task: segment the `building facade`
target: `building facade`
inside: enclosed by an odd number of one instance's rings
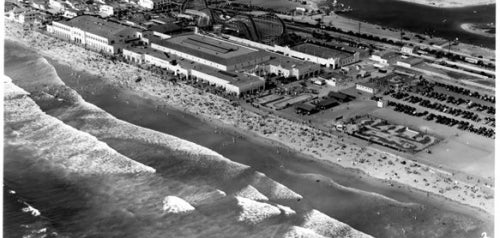
[[[47,31],[58,37],[86,47],[95,51],[101,52],[109,54],[114,54],[120,52],[121,48],[116,43],[122,43],[128,40],[141,37],[141,33],[136,30],[135,29],[112,22],[108,22],[100,18],[89,16],[80,16],[69,21],[53,22],[52,25],[47,25]]]
[[[358,83],[357,82],[356,87],[357,90],[369,93],[374,94],[377,92],[376,88],[372,85],[370,84]]]

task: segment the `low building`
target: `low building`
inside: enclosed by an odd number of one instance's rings
[[[394,63],[397,59],[399,56],[397,52],[391,51],[385,51],[381,52],[378,52],[371,55],[370,59],[384,65],[388,65]]]
[[[54,10],[62,12],[65,10],[66,10],[66,5],[64,1],[58,0],[49,0],[49,7],[53,9]]]
[[[356,87],[357,90],[369,93],[374,94],[378,91],[373,83],[358,83],[357,82]]]
[[[168,0],[139,0],[138,3],[139,6],[143,8],[150,9],[157,9],[162,8],[168,5],[170,1]]]
[[[345,47],[337,46],[333,46],[327,47],[309,43],[305,43],[292,47],[293,50],[309,55],[304,57],[310,61],[316,61],[316,63],[322,64],[331,67],[336,68],[351,64],[359,61],[359,57],[360,53],[346,50]],[[311,56],[317,57],[315,59],[309,56]]]
[[[72,19],[78,16],[83,15],[83,13],[84,12],[75,10],[69,9],[67,10],[65,10],[62,16],[65,18],[70,19]]]
[[[250,93],[262,90],[265,88],[265,80],[262,78],[252,74],[235,72],[229,72],[209,67],[202,65],[197,65],[192,68],[190,75],[191,79],[204,81],[214,86],[223,88],[227,92],[239,96],[243,94]]]
[[[273,55],[273,57],[270,61],[263,63],[260,67],[266,72],[270,74],[274,74],[280,76],[287,77],[285,78],[293,77],[299,80],[308,78],[316,76],[320,73],[321,68],[319,65],[292,58],[279,55]]]
[[[182,32],[183,31],[182,27],[172,22],[167,22],[169,23],[158,24],[160,25],[154,25],[149,28],[149,30],[153,32],[153,35],[160,37],[162,39],[166,39],[171,38],[173,34],[177,34]]]
[[[85,15],[83,16],[76,17],[68,21],[53,22],[52,25],[47,25],[47,31],[58,37],[62,38],[96,51],[111,54],[119,53],[124,43],[140,38],[143,35],[136,29],[123,25],[92,16]]]
[[[326,83],[325,79],[320,78],[318,77],[314,77],[316,78],[312,78],[310,79],[313,84],[319,85],[321,86],[326,84]]]
[[[377,102],[377,106],[378,108],[382,108],[385,107],[386,103],[385,101],[379,100]]]
[[[297,113],[302,114],[308,115],[316,113],[319,110],[314,105],[307,103],[300,103],[302,104],[298,104],[295,108]]]
[[[347,102],[352,101],[355,97],[352,96],[341,92],[330,92],[329,94],[328,92],[328,97],[333,98],[334,98],[340,102],[344,103]]]
[[[331,79],[325,79],[326,86],[327,85],[333,87],[334,87],[338,86],[335,84],[337,83],[335,78]]]
[[[412,53],[416,52],[416,47],[414,46],[404,45],[406,46],[402,46],[401,51],[401,53],[406,54],[414,54]]]
[[[48,9],[48,1],[46,0],[32,0],[31,3],[31,7],[35,8],[36,9],[42,10],[44,11]]]
[[[41,24],[40,18],[39,16],[39,12],[27,8],[23,8],[15,7],[11,9],[6,13],[6,19],[17,22],[26,26],[33,26]]]
[[[323,100],[322,100],[317,103],[317,108],[319,108],[321,110],[325,110],[336,106],[340,104],[339,101],[335,98],[327,98]]]
[[[104,4],[99,6],[99,11],[101,15],[101,16],[106,17],[112,16],[114,13],[114,8],[110,5],[106,5]]]
[[[34,24],[37,19],[37,18],[39,14],[38,12],[31,10],[27,10],[25,11],[19,15],[19,22],[22,24]]]
[[[407,58],[405,58],[399,59],[396,63],[396,65],[403,67],[410,68],[423,62],[423,59],[411,56]]]
[[[362,78],[368,77],[372,74],[371,73],[365,70],[360,70],[357,75],[358,76]]]

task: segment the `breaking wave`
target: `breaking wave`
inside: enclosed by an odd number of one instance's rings
[[[43,59],[37,58],[24,64],[43,68],[41,72],[48,75],[40,77],[22,77],[22,68],[12,74],[15,83],[28,91],[21,89],[7,79],[4,84],[5,89],[5,145],[14,151],[28,152],[26,156],[6,161],[7,179],[20,195],[29,194],[35,205],[49,216],[61,235],[78,236],[123,237],[260,237],[275,233],[277,237],[287,237],[291,227],[302,226],[301,221],[308,219],[310,208],[301,201],[302,196],[248,166],[234,162],[214,151],[194,143],[173,136],[137,126],[118,119],[94,105],[86,102],[73,90],[65,85],[57,76],[52,66]],[[326,229],[310,224],[300,229],[312,233]],[[356,231],[347,225],[330,218],[328,225],[336,224],[343,229]],[[18,182],[12,178],[18,176],[23,177]],[[25,170],[13,169],[26,166]]]
[[[41,111],[36,103],[28,97],[29,93],[13,84],[9,78],[4,83],[4,87],[5,99],[4,103],[5,139],[7,144],[13,146],[17,146],[27,150],[36,149],[36,156],[48,162],[50,166],[59,167],[63,167],[65,171],[88,174],[97,173],[124,173],[147,172],[155,172],[153,168],[141,164],[135,161],[131,160],[120,154],[96,138],[88,134],[75,129],[48,115]]]

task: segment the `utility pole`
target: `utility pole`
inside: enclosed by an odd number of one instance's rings
[[[361,22],[359,22],[358,25],[358,47],[360,45],[360,41],[361,31]]]
[[[403,37],[404,33],[403,29],[401,29],[400,36],[400,43],[403,43]]]
[[[451,40],[448,40],[448,54],[450,54],[451,48]]]

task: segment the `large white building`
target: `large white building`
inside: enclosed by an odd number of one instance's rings
[[[354,63],[359,61],[361,54],[355,50],[351,50],[346,46],[342,49],[337,50],[312,44],[304,44],[291,48],[287,46],[282,46],[276,45],[272,46],[229,35],[223,35],[228,39],[235,42],[264,50],[273,52],[305,61],[331,68],[335,68]]]
[[[119,45],[133,39],[139,38],[143,35],[136,29],[113,22],[110,22],[96,17],[83,15],[79,17],[74,18],[68,21],[55,22],[51,25],[47,25],[47,31],[58,37],[65,39],[84,46],[93,50],[111,54],[119,53],[120,49]]]
[[[320,73],[321,68],[320,65],[305,61],[289,57],[282,56],[277,54],[273,56],[273,59],[265,63],[260,68],[264,70],[266,73],[273,74],[287,78],[289,77],[293,77],[299,80],[316,76]]]
[[[220,70],[229,71],[233,71],[256,66],[270,60],[270,55],[264,51],[240,45],[212,37],[198,34],[185,34],[165,39],[150,39],[151,43],[151,48],[189,60],[199,64],[206,65]]]
[[[255,75],[243,72],[228,72],[202,64],[198,64],[175,55],[150,48],[135,48],[132,47],[123,49],[123,55],[129,62],[139,64],[143,63],[159,67],[167,70],[171,72],[175,75],[197,81],[202,81],[214,86],[223,88],[227,92],[238,96],[246,93],[264,89],[265,85],[265,80],[262,78]]]

